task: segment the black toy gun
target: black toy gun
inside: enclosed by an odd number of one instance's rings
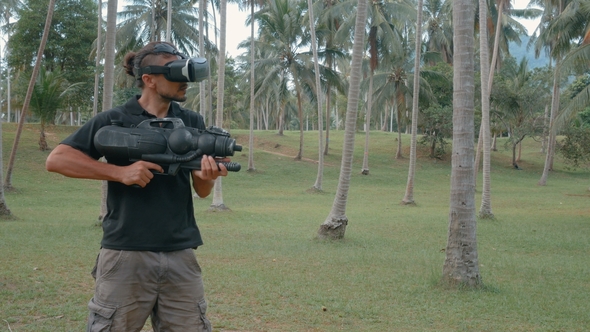
[[[117,123],[99,129],[94,138],[94,143],[98,151],[110,162],[116,164],[125,164],[141,160],[156,163],[164,168],[165,174],[176,175],[180,168],[195,170],[200,170],[202,156],[206,155],[214,157],[222,157],[233,156],[235,151],[242,151],[242,146],[236,144],[235,140],[223,129],[212,126],[204,130],[184,126],[183,120],[177,118],[160,118],[145,120],[135,127],[131,128],[124,127]],[[242,166],[234,162],[223,162],[228,171],[238,172]]]

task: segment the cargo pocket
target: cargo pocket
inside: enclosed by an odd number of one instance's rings
[[[113,321],[113,316],[117,308],[100,305],[94,302],[94,298],[92,298],[88,304],[89,312],[88,324],[87,328],[87,332],[110,332]]]
[[[207,305],[206,300],[203,300],[198,303],[199,312],[201,321],[203,325],[203,329],[202,331],[210,332],[212,331],[212,327],[210,321],[207,319],[206,315]]]

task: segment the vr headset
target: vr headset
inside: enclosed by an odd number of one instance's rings
[[[206,58],[189,58],[185,55],[179,52],[170,45],[165,43],[160,43],[155,46],[153,53],[167,53],[181,57],[181,59],[172,61],[167,63],[163,66],[150,66],[142,67],[137,69],[137,79],[140,80],[143,74],[163,74],[168,81],[177,82],[199,82],[207,78],[209,74],[209,67]]]

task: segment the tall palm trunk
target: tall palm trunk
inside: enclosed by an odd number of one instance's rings
[[[402,141],[401,126],[400,121],[401,123],[401,116],[399,108],[397,88],[396,87],[396,91],[394,94],[394,100],[393,105],[395,112],[395,116],[397,124],[397,133],[398,139],[397,146],[396,159],[402,159]]]
[[[412,112],[411,129],[411,134],[410,157],[407,183],[405,195],[402,201],[402,204],[415,204],[413,196],[415,170],[416,168],[416,156],[417,134],[417,127],[419,108],[420,69],[422,24],[423,0],[418,0],[416,31],[414,72],[413,87]]]
[[[301,90],[300,85],[296,77],[293,78],[295,85],[297,101],[298,110],[299,126],[300,131],[299,146],[299,150],[297,155],[294,160],[300,160],[302,159],[303,147],[303,140],[304,136],[303,125],[304,127],[303,120],[303,114],[302,103]]]
[[[375,71],[371,70],[369,80],[369,85],[367,101],[366,123],[365,134],[365,143],[364,147],[363,162],[361,172],[364,175],[368,175],[370,171],[369,168],[369,146],[370,128],[372,108],[373,81],[374,76],[374,72]]]
[[[474,169],[474,43],[473,29],[475,13],[473,0],[454,0],[453,5],[454,76],[453,81],[453,135],[451,183],[448,239],[445,251],[446,258],[444,263],[442,279],[452,285],[462,285],[474,287],[481,283],[478,260],[476,233]]]
[[[553,90],[551,108],[549,122],[549,134],[548,138],[547,149],[544,167],[542,175],[537,185],[545,186],[546,184],[549,172],[551,170],[552,158],[554,153],[555,141],[555,133],[554,122],[558,109],[560,100],[559,81],[559,64],[557,63],[555,67],[554,75]]]
[[[104,73],[103,96],[103,101],[102,110],[105,111],[112,108],[113,95],[114,79],[115,46],[116,40],[116,18],[118,2],[117,0],[108,0],[107,15],[107,23],[105,39],[105,62]],[[106,207],[108,181],[102,181],[101,188],[101,211],[98,219],[101,223],[107,212],[107,205]]]
[[[199,56],[203,57],[205,56],[204,39],[204,26],[205,4],[206,0],[199,0],[199,21],[198,25],[199,33]],[[207,120],[206,102],[205,91],[205,81],[201,81],[199,84],[199,91],[200,113],[204,119],[205,124]]]
[[[318,110],[318,170],[315,183],[312,188],[317,191],[322,191],[322,185],[324,165],[323,136],[323,129],[322,96],[318,58],[316,34],[315,33],[315,21],[312,0],[308,0],[308,10],[310,23],[311,39],[315,75],[316,93],[316,99]]]
[[[480,140],[483,133],[483,184],[481,204],[479,214],[480,218],[494,218],[491,206],[491,172],[490,149],[491,151],[489,116],[490,118],[490,88],[492,80],[493,69],[489,70],[489,60],[487,26],[480,22],[480,55],[481,79],[481,86],[482,118],[480,134]],[[479,0],[479,18],[481,22],[487,22],[487,8],[485,0]],[[496,43],[499,39],[499,28],[496,31]],[[502,2],[500,2],[499,8],[502,9]],[[496,50],[494,47],[494,57],[496,54]],[[477,162],[474,167],[477,171]],[[499,19],[498,25],[501,23]],[[494,63],[492,60],[492,68]],[[500,11],[499,16],[502,16]]]
[[[166,34],[165,41],[170,42],[171,42],[171,31],[172,11],[172,2],[173,1],[169,0],[167,2],[167,11],[166,30]]]
[[[55,0],[50,0],[46,17],[46,20],[35,63],[21,111],[20,118],[16,133],[8,164],[6,177],[4,184],[4,188],[8,190],[13,189],[11,178],[19,142],[20,138],[26,118],[26,114],[30,103],[34,86],[39,73],[43,54],[48,38],[50,28],[55,6]]]
[[[101,59],[102,37],[102,0],[98,0],[98,22],[97,35],[96,50],[95,67],[94,88],[93,111],[93,116],[96,116],[98,112],[98,103],[100,79],[100,73],[99,71]]]
[[[491,65],[488,66],[486,61],[486,68],[490,67],[487,81],[488,87],[488,93],[486,98],[489,104],[489,98],[492,88],[495,70],[498,59],[500,36],[502,23],[504,0],[500,0],[498,6],[498,18],[497,18],[492,55]],[[485,130],[482,119],[479,132],[477,148],[475,158],[475,171],[474,173],[475,183],[477,183],[477,178],[480,161],[481,151],[490,150],[491,146],[486,146],[483,142],[483,138]],[[481,34],[482,28],[487,26],[482,22],[487,22],[487,4],[484,4],[486,9],[486,20],[483,20],[480,16],[480,36]],[[488,53],[487,36],[487,27],[486,30],[486,44],[484,45],[480,44],[480,48]],[[486,163],[485,156],[484,158],[484,163]],[[487,125],[489,128],[489,120]],[[483,177],[486,177],[485,173]],[[489,112],[489,105],[488,109]]]
[[[358,0],[357,15],[355,23],[354,41],[352,54],[350,80],[347,108],[345,131],[345,138],[343,146],[341,166],[337,192],[330,213],[318,230],[318,237],[324,239],[340,239],[344,238],[346,228],[348,223],[348,219],[345,213],[352,169],[352,161],[354,146],[359,97],[360,92],[361,70],[365,34],[364,31],[367,15],[367,0]]]
[[[2,121],[0,121],[0,217],[6,218],[7,217],[11,216],[11,212],[8,207],[6,203],[4,192],[4,187],[2,183],[3,181],[2,177],[3,171],[3,156],[2,133]],[[7,97],[6,98],[8,102],[10,97],[7,93]],[[9,78],[6,79],[9,80]]]
[[[227,0],[220,0],[220,38],[219,49],[218,72],[217,97],[216,126],[223,127],[224,90],[225,74],[226,33],[226,22],[227,16],[226,12],[227,4]],[[209,210],[221,211],[225,210],[229,210],[224,204],[222,192],[222,177],[218,177],[215,182],[212,203]]]
[[[249,148],[248,167],[248,171],[255,171],[253,152],[254,152],[254,134],[253,130],[254,126],[255,88],[255,59],[254,26],[254,7],[255,5],[254,0],[250,0],[251,18],[251,23],[250,58],[250,103],[249,126]]]

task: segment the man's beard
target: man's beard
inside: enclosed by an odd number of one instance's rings
[[[159,94],[161,98],[169,100],[170,102],[174,101],[179,102],[184,102],[187,100],[186,93],[186,89],[189,87],[186,85],[182,85],[177,94],[161,93]]]
[[[170,101],[183,102],[187,100],[187,99],[186,95],[181,96],[166,94],[160,94],[160,97],[164,99],[166,99]]]

